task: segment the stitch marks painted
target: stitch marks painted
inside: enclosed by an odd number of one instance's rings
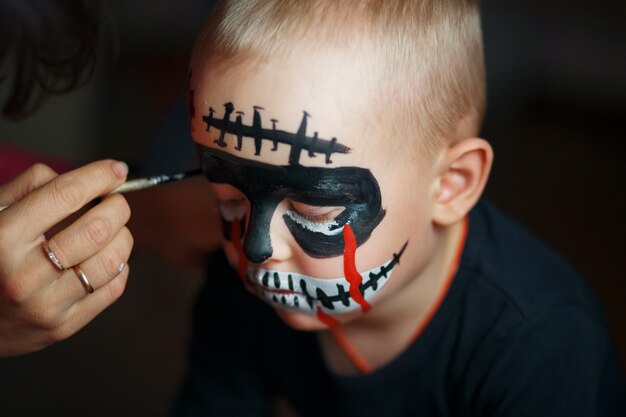
[[[237,139],[236,150],[241,150],[244,137],[254,139],[255,155],[260,155],[264,140],[270,140],[273,145],[270,151],[275,151],[279,143],[290,145],[289,165],[299,165],[301,151],[307,151],[309,157],[315,157],[317,153],[325,155],[325,164],[332,164],[331,155],[336,153],[345,154],[349,152],[350,148],[338,142],[335,137],[329,140],[318,137],[318,132],[314,132],[312,136],[307,136],[307,119],[311,116],[303,110],[303,116],[296,134],[277,129],[278,119],[271,119],[272,125],[270,129],[263,127],[260,111],[265,110],[259,106],[253,106],[253,126],[243,124],[243,112],[238,110],[235,122],[231,121],[231,115],[236,111],[232,102],[228,102],[223,105],[225,110],[222,119],[214,118],[215,109],[209,107],[209,114],[202,117],[207,126],[205,131],[210,131],[211,127],[220,130],[220,137],[213,142],[223,148],[229,145],[225,140],[225,133],[235,135]]]

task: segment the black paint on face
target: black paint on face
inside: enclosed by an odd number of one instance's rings
[[[260,110],[265,110],[259,106],[253,106],[253,121],[252,126],[243,124],[242,117],[244,113],[240,111],[236,112],[237,116],[235,122],[231,121],[231,116],[235,109],[233,103],[227,101],[224,105],[224,114],[221,120],[213,117],[215,110],[210,106],[208,115],[202,117],[203,121],[207,124],[206,131],[210,131],[211,127],[220,130],[220,137],[213,142],[223,149],[229,145],[225,140],[225,134],[229,133],[237,136],[237,144],[234,149],[241,150],[243,138],[250,138],[254,139],[255,155],[260,155],[262,147],[263,140],[271,140],[273,145],[271,150],[275,151],[279,143],[290,146],[289,165],[298,165],[302,150],[308,150],[308,157],[315,157],[317,153],[325,154],[325,163],[332,164],[331,155],[335,153],[348,153],[350,149],[337,141],[336,137],[329,140],[319,138],[316,131],[312,137],[307,136],[307,120],[310,115],[305,110],[297,133],[292,133],[276,129],[277,119],[271,119],[272,129],[263,128]]]
[[[294,165],[277,166],[240,158],[217,149],[198,145],[203,172],[211,182],[230,184],[243,193],[249,201],[251,207],[244,244],[244,251],[249,260],[256,263],[261,263],[272,255],[272,249],[269,231],[271,221],[276,208],[280,202],[286,199],[314,206],[344,207],[344,211],[334,220],[330,234],[315,231],[287,215],[283,216],[284,221],[297,242],[308,255],[318,258],[336,257],[343,254],[344,244],[341,228],[347,223],[351,224],[358,246],[366,242],[374,229],[384,217],[385,212],[382,208],[380,190],[377,182],[369,170],[356,167],[323,168]]]

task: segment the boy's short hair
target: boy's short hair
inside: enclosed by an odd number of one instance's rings
[[[485,80],[478,0],[224,0],[219,2],[210,19],[198,38],[193,57],[206,59],[218,57],[232,64],[232,58],[266,57],[287,54],[303,45],[315,52],[316,45],[322,51],[333,43],[352,46],[365,39],[368,53],[373,53],[373,62],[364,60],[364,64],[373,67],[380,85],[379,99],[376,104],[382,112],[392,117],[392,126],[402,126],[401,130],[395,129],[394,135],[424,138],[421,149],[431,154],[451,139],[462,119],[469,120],[470,134],[477,135],[485,106]]]

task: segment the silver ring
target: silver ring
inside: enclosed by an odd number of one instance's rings
[[[47,255],[49,259],[58,270],[62,271],[66,269],[52,251],[49,246],[49,242],[45,239],[42,244],[43,248]]]
[[[93,287],[90,283],[87,277],[81,269],[77,266],[73,268],[79,279],[85,290],[90,294],[94,292],[94,288]]]

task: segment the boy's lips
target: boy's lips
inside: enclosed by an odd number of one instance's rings
[[[277,294],[296,294],[296,292],[288,290],[281,290],[273,289],[265,287],[259,286],[257,284],[256,288],[260,289],[260,290],[269,292]]]

